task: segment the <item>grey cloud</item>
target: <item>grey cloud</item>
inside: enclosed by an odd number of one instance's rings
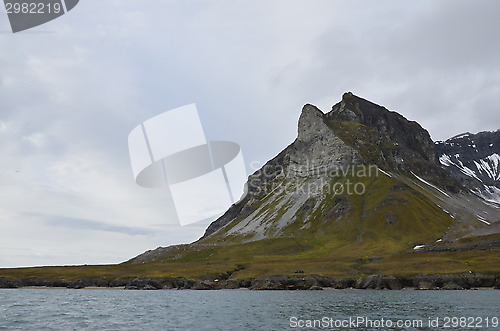
[[[394,47],[393,51],[399,53],[401,59],[415,64],[422,63],[422,66],[415,66],[413,70],[431,69],[440,70],[447,69],[462,72],[472,68],[482,67],[486,64],[497,64],[500,45],[496,40],[495,36],[499,26],[497,14],[500,10],[500,2],[491,0],[467,1],[452,1],[448,0],[436,2],[434,6],[430,6],[427,12],[413,19],[407,30],[400,32],[392,38],[399,47]]]
[[[0,134],[3,172],[0,178],[8,195],[0,204],[0,208],[15,212],[31,211],[38,214],[30,222],[40,221],[54,229],[79,229],[87,243],[97,236],[114,237],[106,245],[134,247],[150,248],[199,237],[204,227],[180,228],[168,220],[167,198],[159,192],[146,192],[135,186],[128,157],[127,134],[139,123],[169,109],[196,102],[208,139],[235,141],[241,145],[247,165],[254,161],[266,162],[295,138],[297,121],[303,103],[317,103],[325,112],[348,90],[396,111],[426,127],[435,139],[443,139],[464,131],[494,130],[500,128],[500,45],[497,41],[499,2],[487,0],[399,1],[222,1],[193,4],[189,2],[151,0],[145,8],[133,0],[82,3],[68,14],[44,27],[51,34],[0,34],[0,119],[8,129]],[[151,243],[149,235],[158,228],[149,224],[165,224],[164,232]],[[57,247],[58,240],[49,233],[44,248]],[[98,220],[114,220],[118,217],[124,222],[122,226]],[[72,256],[63,259],[64,252],[56,258],[62,263],[71,262]],[[66,214],[71,218],[49,218],[48,215]],[[22,167],[20,177],[10,176]],[[51,191],[38,189],[41,183]]]
[[[385,105],[411,119],[418,121],[429,130],[435,139],[443,139],[464,131],[492,130],[499,126],[497,106],[500,102],[500,78],[498,64],[500,57],[500,44],[495,42],[500,25],[494,14],[500,11],[499,1],[460,1],[420,2],[414,5],[413,16],[390,1],[382,2],[387,12],[375,10],[372,18],[364,22],[366,11],[357,12],[348,7],[345,12],[353,24],[334,25],[315,41],[313,50],[314,58],[311,65],[301,72],[301,77],[295,80],[304,83],[293,87],[297,94],[305,92],[317,99],[336,93],[338,101],[341,91],[351,90],[359,95]],[[368,8],[381,5],[379,3],[366,3]]]
[[[86,219],[51,215],[33,214],[26,214],[28,215],[37,217],[42,220],[45,224],[56,227],[95,231],[115,232],[134,236],[135,235],[151,235],[157,232],[150,229],[135,227],[130,227],[114,225],[105,222]]]

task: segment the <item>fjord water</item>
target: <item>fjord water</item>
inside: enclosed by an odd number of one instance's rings
[[[104,289],[71,290],[67,289],[0,289],[0,330],[290,330],[295,329],[310,330],[314,329],[375,330],[492,330],[500,328],[492,326],[492,321],[499,317],[500,295],[499,290],[455,291],[379,291],[361,290],[291,291],[250,291],[242,290],[196,291],[184,290],[136,291]],[[474,318],[474,323],[453,327],[452,319],[445,328],[446,317]],[[388,326],[387,320],[396,321],[421,320],[423,324],[406,327]],[[371,321],[372,325],[360,324],[355,326],[344,323],[344,327],[334,325],[350,319],[365,318]],[[313,320],[324,320],[314,328],[300,328]],[[439,327],[429,327],[429,319],[439,322]],[[383,327],[376,323],[383,318],[386,322]]]

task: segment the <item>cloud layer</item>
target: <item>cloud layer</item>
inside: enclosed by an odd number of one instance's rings
[[[326,113],[346,90],[381,104],[421,123],[437,141],[465,131],[475,132],[500,128],[500,46],[498,40],[500,3],[492,0],[396,1],[231,1],[157,1],[108,0],[96,2],[83,1],[68,14],[43,26],[14,35],[10,33],[5,13],[0,23],[0,163],[0,267],[55,264],[112,263],[120,262],[151,248],[195,240],[203,234],[205,224],[182,228],[172,220],[173,207],[163,191],[140,188],[134,184],[128,157],[127,135],[139,122],[170,109],[196,101],[208,140],[233,140],[242,146],[249,172],[252,161],[264,162],[275,155],[295,138],[297,121],[303,103],[314,103]]]

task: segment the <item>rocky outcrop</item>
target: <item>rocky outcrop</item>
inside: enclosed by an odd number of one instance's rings
[[[335,134],[335,132],[325,123],[326,117],[319,109],[312,105],[308,104],[303,107],[299,120],[298,127],[298,134],[297,138],[292,145],[287,148],[287,152],[286,161],[283,165],[284,171],[287,177],[307,177],[323,175],[333,170],[344,169],[351,165],[363,164],[362,158],[356,150],[349,146]]]
[[[412,172],[432,183],[450,192],[457,193],[464,189],[460,183],[448,171],[441,169],[434,144],[428,132],[415,121],[410,121],[401,115],[350,93],[344,94],[341,102],[333,106],[332,110],[325,115],[328,124],[342,140],[352,147],[359,151],[365,163],[374,164],[385,170],[405,174]]]
[[[458,290],[482,288],[500,289],[500,275],[473,274],[435,275],[423,275],[408,277],[402,277],[375,275],[357,278],[330,278],[318,276],[291,277],[287,276],[273,276],[250,279],[230,279],[222,280],[216,279],[194,280],[182,278],[149,278],[145,277],[133,278],[119,278],[111,280],[99,279],[84,279],[73,281],[29,279],[22,279],[18,280],[5,278],[0,278],[0,288],[41,287],[59,287],[77,289],[92,287],[124,288],[131,290],[189,289],[198,290],[244,289],[257,290],[306,290],[339,289],[358,289],[391,290],[411,289],[422,290]]]
[[[342,101],[333,106],[331,111],[326,114],[326,118],[333,121],[357,123],[374,129],[379,133],[388,137],[391,142],[395,143],[398,147],[401,158],[408,158],[415,159],[420,158],[438,165],[437,156],[433,142],[427,130],[420,126],[417,122],[408,120],[397,112],[390,111],[384,107],[378,105],[348,92],[343,95]]]
[[[258,278],[251,281],[249,289],[254,290],[320,290],[324,287],[328,287],[331,283],[326,280],[328,279],[321,277],[314,277],[312,276],[300,277],[274,276],[276,277],[272,277]]]
[[[22,286],[22,284],[19,280],[0,277],[0,288],[17,288]]]

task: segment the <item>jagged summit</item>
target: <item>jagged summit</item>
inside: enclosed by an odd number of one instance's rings
[[[422,162],[437,166],[439,163],[433,141],[428,132],[415,121],[410,121],[398,113],[355,95],[351,91],[343,94],[342,100],[333,106],[330,112],[325,114],[313,105],[307,104],[303,107],[299,120],[297,140],[301,141],[305,140],[318,139],[326,140],[333,135],[337,136],[348,145],[359,151],[364,163],[373,163],[393,170],[400,169],[414,170],[425,173],[425,169],[417,169]]]
[[[440,166],[434,144],[427,130],[414,121],[410,121],[398,113],[348,92],[344,94],[341,101],[333,106],[331,111],[325,114],[325,119],[336,135],[359,152],[365,163],[377,165],[382,169],[399,173],[415,173],[438,186],[454,192],[458,192],[464,189],[459,182],[448,172],[443,170]]]
[[[415,121],[410,121],[398,113],[390,110],[348,92],[343,95],[342,101],[333,106],[331,111],[326,115],[329,120],[344,122],[358,123],[374,129],[382,135],[386,135],[390,141],[412,152],[410,157],[421,157],[426,160],[437,164],[437,159],[432,140],[428,132]]]
[[[297,139],[285,150],[287,161],[284,165],[289,173],[294,173],[295,175],[306,176],[314,172],[319,173],[325,173],[329,170],[350,165],[361,163],[362,160],[358,152],[341,140],[327,124],[325,114],[313,105],[308,104],[303,107],[298,123]]]

